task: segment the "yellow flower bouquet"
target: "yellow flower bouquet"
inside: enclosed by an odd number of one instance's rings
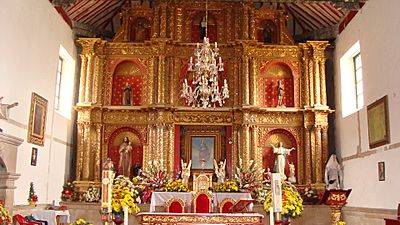
[[[81,218],[77,219],[74,223],[69,224],[72,225],[93,225],[93,224],[88,222]]]
[[[227,180],[229,181],[223,182],[217,183],[217,184],[214,188],[215,192],[237,192],[239,191],[239,187],[237,183],[238,182]]]
[[[282,183],[282,216],[286,218],[294,218],[301,215],[304,209],[303,202],[303,201],[300,195],[297,191],[295,186],[289,183]],[[272,193],[273,192],[269,191],[265,199],[264,206],[264,210],[268,213],[272,204]]]
[[[7,209],[4,207],[2,203],[0,203],[0,225],[3,225],[12,224],[12,218],[9,213]]]
[[[163,190],[167,192],[187,192],[189,191],[185,184],[179,179],[175,179],[177,180],[170,181],[167,183],[165,187],[163,187]]]
[[[132,214],[141,211],[135,203],[137,199],[135,195],[135,192],[133,184],[129,179],[121,175],[114,179],[112,194],[112,207],[113,213],[122,214],[123,212],[123,207],[126,206],[128,207],[128,213]]]

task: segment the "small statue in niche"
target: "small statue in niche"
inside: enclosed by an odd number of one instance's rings
[[[290,155],[290,152],[295,149],[293,147],[289,149],[283,147],[283,145],[281,141],[279,144],[279,147],[275,147],[272,143],[271,145],[273,148],[273,152],[276,156],[276,161],[275,159],[274,167],[273,171],[276,173],[280,173],[282,179],[286,180],[285,170],[286,160],[287,155]]]
[[[284,91],[284,87],[283,82],[282,80],[278,80],[277,91],[277,96],[278,100],[277,103],[277,107],[286,107],[283,104]]]
[[[204,16],[200,22],[199,27],[199,32],[200,36],[199,34],[200,40],[198,41],[202,42],[204,38],[205,37],[206,37],[207,22],[205,17]]]
[[[137,24],[136,28],[135,41],[140,42],[141,42],[145,41],[146,37],[146,29],[145,25],[143,21],[139,21]]]
[[[272,37],[274,33],[274,26],[269,22],[267,22],[264,27],[263,32],[263,42],[266,43],[273,43],[273,39]]]
[[[132,153],[132,149],[133,149],[128,137],[124,137],[123,143],[120,145],[119,150],[119,154],[120,156],[119,161],[119,165],[118,170],[119,174],[129,178],[130,177],[131,165]]]
[[[132,86],[130,84],[126,83],[123,89],[122,104],[123,105],[127,106],[131,106],[133,102],[132,99]]]
[[[272,173],[270,168],[268,167],[266,172],[265,173],[265,178],[268,183],[270,183],[272,179]]]
[[[5,119],[6,121],[9,117],[9,110],[14,107],[17,106],[18,106],[18,102],[17,102],[10,104],[3,104],[2,101],[3,97],[0,97],[0,119]]]
[[[292,184],[297,182],[295,175],[295,165],[291,162],[289,162],[289,176],[288,180],[291,184],[292,182]]]
[[[327,163],[325,170],[325,179],[326,189],[328,190],[337,189],[341,189],[343,174],[341,166],[338,162],[335,154],[332,154]]]

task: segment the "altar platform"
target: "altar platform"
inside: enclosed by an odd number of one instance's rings
[[[203,225],[210,224],[217,225],[221,224],[228,225],[233,225],[237,224],[246,225],[251,225],[255,224],[259,225],[263,224],[263,220],[262,220],[264,216],[258,213],[231,213],[227,214],[217,213],[176,213],[154,212],[144,212],[137,215],[139,218],[139,223],[143,225],[154,225],[158,224],[179,225],[194,224]]]

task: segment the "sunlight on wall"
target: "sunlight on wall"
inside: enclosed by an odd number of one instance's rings
[[[353,57],[359,53],[360,53],[360,44],[358,40],[340,59],[340,66],[341,86],[341,90],[342,112],[342,118],[346,117],[357,111],[357,106],[356,101],[355,74],[354,70]]]
[[[60,104],[58,112],[62,115],[68,119],[71,119],[72,104],[73,98],[75,71],[75,61],[61,44],[60,47],[59,55],[63,60],[63,65],[61,82],[60,95]]]

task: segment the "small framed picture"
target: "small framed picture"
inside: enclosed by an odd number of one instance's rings
[[[31,164],[32,166],[36,166],[37,162],[37,159],[38,149],[34,147],[32,148],[31,159]]]
[[[379,181],[385,181],[385,162],[381,161],[382,162],[378,162],[378,175]]]

